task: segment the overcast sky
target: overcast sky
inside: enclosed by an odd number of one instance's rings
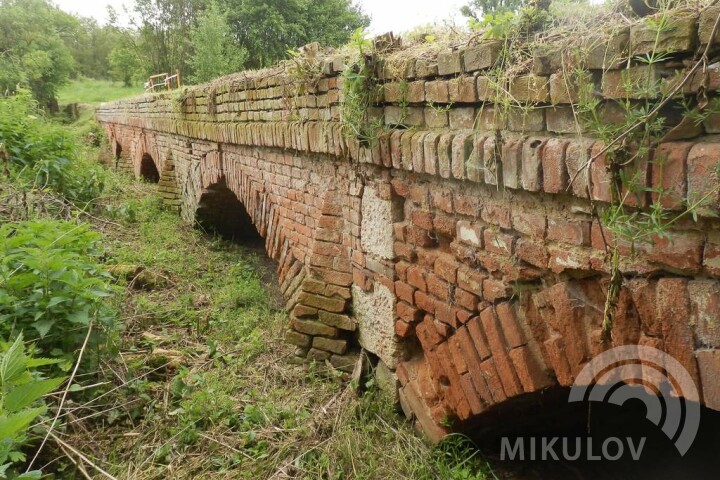
[[[464,4],[467,0],[358,0],[366,12],[372,16],[371,33],[377,34],[389,31],[401,32],[409,30],[416,26],[453,19],[457,22],[462,22],[459,13],[460,6]],[[118,12],[122,12],[122,4],[131,5],[133,0],[53,0],[64,10],[95,18],[102,22],[106,20],[106,6],[112,4]]]

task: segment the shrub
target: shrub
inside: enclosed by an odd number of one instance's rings
[[[88,226],[59,221],[44,220],[5,224],[0,229],[0,337],[11,338],[22,332],[48,354],[56,356],[72,353],[83,341],[87,327],[92,320],[104,325],[110,325],[113,317],[113,310],[106,300],[112,294],[111,277],[99,262],[102,252],[98,247],[100,235],[90,230]]]
[[[103,186],[102,175],[99,166],[93,166],[77,157],[78,146],[74,137],[68,130],[46,118],[29,92],[21,90],[18,94],[0,99],[0,151],[6,152],[9,170],[15,181],[28,182],[40,188],[51,188],[72,201],[87,202],[97,197]]]

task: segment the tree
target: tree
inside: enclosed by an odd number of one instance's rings
[[[518,8],[528,1],[526,0],[471,0],[470,3],[461,8],[461,13],[465,16],[475,20],[480,21],[484,15],[492,15],[500,13],[511,12],[518,10]]]
[[[191,50],[190,33],[202,6],[206,3],[202,0],[135,0],[134,10],[136,17],[133,21],[139,35],[138,46],[146,57],[143,62],[152,73],[174,72],[177,68],[184,77],[188,74],[189,67],[188,62]]]
[[[317,40],[327,46],[338,46],[347,42],[356,29],[369,25],[369,18],[349,0],[222,0],[226,7],[230,26],[237,41],[248,53],[247,67],[254,68],[268,66],[286,57],[288,49],[295,48]]]
[[[69,47],[66,42],[77,30],[79,23],[76,18],[59,10],[46,0],[0,0],[0,93],[14,93],[19,85],[28,87],[38,101],[45,105],[53,104],[58,88],[68,80],[74,68],[74,61]]]
[[[130,87],[137,81],[145,76],[141,61],[135,49],[127,45],[120,43],[110,52],[108,59],[110,70],[110,76],[113,80],[122,82],[125,86]]]
[[[214,78],[238,71],[241,69],[247,57],[247,51],[237,45],[234,40],[227,18],[226,13],[222,11],[217,3],[213,1],[201,15],[191,33],[190,38],[194,50],[189,62],[193,72],[189,80],[194,83],[201,83],[206,82]]]

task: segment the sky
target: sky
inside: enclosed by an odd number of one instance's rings
[[[397,33],[410,30],[416,26],[436,22],[441,22],[449,19],[459,23],[463,22],[459,12],[460,7],[468,1],[466,0],[359,0],[358,2],[363,8],[365,12],[372,16],[372,23],[369,29],[370,33],[377,34],[392,31]],[[106,9],[107,5],[113,5],[120,14],[122,10],[121,5],[132,5],[132,0],[54,0],[57,5],[64,10],[95,18],[102,22],[107,20]]]

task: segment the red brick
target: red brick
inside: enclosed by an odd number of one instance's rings
[[[512,228],[511,213],[510,209],[508,207],[486,204],[482,210],[481,215],[483,220],[488,223],[507,229]]]
[[[438,172],[442,178],[451,178],[452,160],[452,145],[454,138],[454,134],[450,133],[441,134],[437,147],[438,168]]]
[[[561,273],[567,270],[574,270],[578,271],[589,270],[591,266],[590,262],[591,258],[587,251],[581,250],[574,250],[556,246],[548,247],[549,258],[548,267],[555,273]]]
[[[484,410],[484,406],[475,388],[473,380],[469,374],[464,374],[460,376],[460,383],[471,411],[473,415],[478,415]]]
[[[419,290],[415,292],[415,305],[416,305],[423,310],[431,314],[435,312],[435,303],[431,297],[422,291]]]
[[[477,92],[476,81],[475,77],[458,77],[450,81],[449,88],[451,101],[457,103],[474,103],[479,100]]]
[[[398,302],[396,308],[398,318],[406,322],[411,323],[416,323],[420,321],[422,314],[418,309],[404,302]]]
[[[524,207],[513,208],[512,219],[513,228],[518,232],[523,233],[532,237],[541,239],[545,238],[547,220],[543,212],[539,211],[531,211]]]
[[[462,179],[466,178],[466,164],[470,157],[473,150],[474,135],[470,133],[460,133],[454,137],[452,145],[451,172],[454,179]]]
[[[407,233],[408,242],[417,246],[424,247],[432,247],[436,246],[437,242],[437,238],[433,235],[431,231],[414,226],[409,226],[406,231]]]
[[[518,324],[514,310],[510,303],[506,302],[496,305],[496,312],[504,338],[509,348],[514,348],[525,345],[526,342]]]
[[[515,255],[520,259],[532,265],[542,269],[547,268],[549,256],[547,248],[545,247],[543,243],[522,238],[517,240],[515,247]]]
[[[484,227],[479,225],[470,223],[469,221],[462,220],[457,222],[457,229],[456,238],[460,241],[478,248],[483,248],[483,233]]]
[[[418,264],[428,270],[432,270],[439,254],[439,251],[434,249],[420,249],[418,252]]]
[[[481,321],[479,316],[471,318],[466,325],[469,334],[473,344],[481,360],[485,360],[491,356],[490,350],[482,325]]]
[[[460,266],[457,273],[457,281],[459,287],[472,293],[479,296],[482,295],[482,283],[488,277],[483,273],[465,266]]]
[[[590,221],[581,221],[567,220],[559,218],[550,218],[548,221],[548,240],[562,242],[580,246],[586,246],[590,244]]]
[[[720,410],[720,350],[701,350],[696,353],[702,384],[702,393],[704,404],[709,408],[715,410]]]
[[[442,254],[435,260],[434,270],[437,275],[443,279],[451,283],[456,283],[457,279],[457,271],[459,267],[459,264],[452,255]]]
[[[597,201],[610,202],[612,197],[612,176],[609,170],[609,162],[605,153],[596,157],[590,167],[592,185],[592,198]],[[591,158],[595,157],[606,147],[602,142],[596,142],[591,150]]]
[[[451,336],[453,331],[451,326],[446,323],[441,321],[437,317],[434,321],[434,326],[439,335],[444,338],[447,338]]]
[[[701,203],[703,207],[699,209],[700,215],[718,216],[720,205],[720,191],[718,187],[720,183],[719,171],[720,143],[698,143],[693,146],[688,155],[687,162],[687,200],[689,205]]]
[[[487,229],[484,233],[484,240],[485,248],[487,251],[507,256],[512,255],[515,241],[515,237],[512,235]]]
[[[409,303],[413,303],[415,289],[408,284],[401,281],[395,281],[395,293],[398,299],[405,301]]]
[[[523,389],[527,393],[532,393],[552,385],[552,381],[543,370],[535,357],[527,346],[523,346],[510,351],[509,355]]]
[[[437,332],[432,321],[432,317],[426,316],[425,320],[416,326],[417,337],[426,352],[431,350],[436,345],[440,343],[443,339]]]
[[[593,143],[588,140],[578,140],[569,142],[565,151],[565,161],[571,190],[575,196],[583,198],[588,198],[587,185],[587,163],[591,157],[590,153]]]
[[[655,152],[652,167],[652,188],[662,188],[662,195],[652,191],[652,201],[655,202],[659,200],[662,206],[669,209],[683,208],[687,193],[686,173],[687,169],[687,156],[694,143],[688,142],[662,143]]]
[[[483,372],[483,376],[485,379],[492,397],[494,403],[500,403],[508,398],[499,374],[495,360],[492,358],[488,358],[481,363],[481,368]]]
[[[411,262],[415,261],[416,257],[415,250],[413,246],[406,243],[400,242],[394,242],[394,252],[396,256],[400,259],[405,260]]]
[[[441,300],[447,302],[449,298],[450,290],[450,286],[447,282],[443,280],[437,275],[431,273],[426,277],[428,292]]]
[[[520,176],[522,163],[523,147],[522,139],[510,140],[504,143],[502,149],[502,175],[503,183],[506,188],[515,189],[521,188]]]
[[[435,232],[446,237],[450,238],[454,238],[456,234],[456,225],[457,221],[455,217],[449,215],[435,214],[433,221],[433,227]]]
[[[467,328],[463,327],[458,330],[453,338],[457,340],[458,346],[469,373],[472,379],[475,390],[486,405],[492,404],[493,399],[483,375],[482,364],[482,360],[475,347]]]
[[[413,224],[418,226],[426,230],[433,230],[433,217],[432,213],[427,211],[421,210],[414,210],[411,215],[412,220]]]
[[[692,272],[698,272],[701,267],[703,254],[704,240],[703,234],[699,232],[685,231],[687,232],[674,232],[668,237],[660,237],[654,238],[654,243],[647,255],[648,260],[655,263],[668,266],[675,269]]]
[[[545,192],[552,193],[564,193],[568,185],[568,174],[565,162],[565,152],[569,144],[566,140],[552,138],[548,140],[543,149],[542,154],[543,187]]]
[[[439,188],[433,188],[430,193],[432,205],[434,207],[441,210],[446,213],[454,214],[453,205],[453,196],[452,192],[445,189]]]
[[[682,364],[698,386],[699,384],[699,374],[697,368],[697,364],[693,355],[695,344],[693,333],[687,320],[690,316],[690,301],[687,286],[687,280],[679,278],[660,278],[657,283],[656,295],[657,305],[656,315],[662,327],[662,335],[665,345],[664,350]]]
[[[465,360],[465,357],[460,344],[459,338],[457,335],[453,335],[452,337],[448,339],[448,343],[454,366],[459,374],[463,374],[468,372],[468,366]]]
[[[708,238],[705,247],[703,257],[703,265],[707,272],[717,277],[720,277],[720,233],[712,231],[708,233]]]
[[[477,312],[478,296],[471,293],[465,290],[459,288],[455,290],[454,296],[456,304],[464,308],[470,312],[475,313]]]
[[[479,197],[469,195],[459,194],[455,196],[454,204],[455,212],[461,215],[465,215],[473,217],[477,217],[481,211]]]
[[[435,300],[435,312],[436,320],[448,325],[454,329],[460,326],[456,315],[457,309],[446,302],[448,301]]]
[[[415,324],[408,323],[402,320],[395,321],[395,333],[398,337],[403,338],[408,338],[412,336],[415,332]]]
[[[542,153],[547,139],[535,138],[530,138],[523,143],[521,176],[522,188],[529,191],[539,191],[543,189],[542,158]]]
[[[407,281],[407,271],[410,266],[410,264],[401,260],[396,263],[395,267],[396,273],[399,280],[405,282]]]
[[[558,381],[561,386],[571,386],[574,382],[574,378],[567,358],[565,355],[565,344],[561,336],[555,336],[543,342],[547,353],[549,362],[553,370]]]
[[[424,270],[416,266],[410,266],[407,271],[407,280],[410,285],[424,292],[428,291],[427,290],[427,284],[425,280],[425,274]]]

